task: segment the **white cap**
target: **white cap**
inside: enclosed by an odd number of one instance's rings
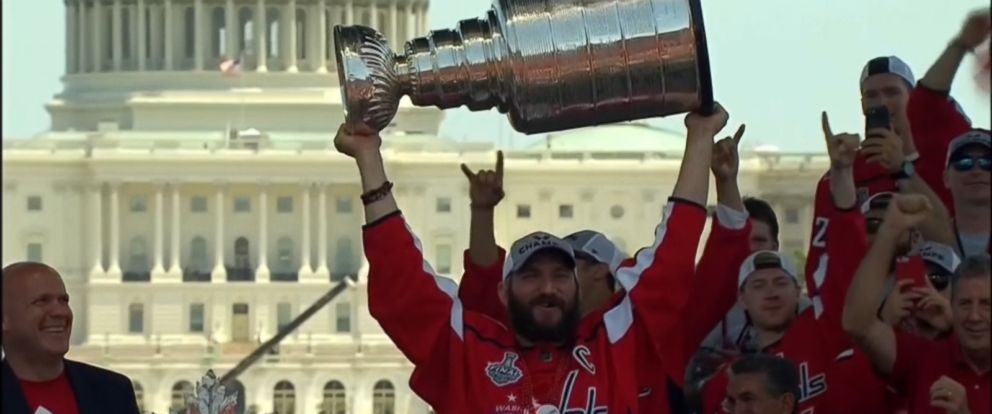
[[[506,257],[503,268],[503,280],[505,280],[512,274],[518,271],[527,263],[528,259],[536,253],[545,250],[550,249],[559,251],[565,254],[570,261],[569,265],[574,269],[575,263],[575,256],[572,247],[565,241],[549,233],[543,232],[534,232],[520,239],[513,243]]]
[[[592,230],[583,230],[566,236],[564,240],[571,245],[576,255],[584,254],[590,256],[597,261],[608,265],[611,274],[615,275],[621,264],[628,256],[603,234]]]
[[[952,140],[949,145],[945,161],[945,167],[950,165],[950,162],[955,153],[964,148],[971,145],[979,145],[984,146],[987,148],[992,148],[992,137],[990,137],[989,131],[978,129],[972,129],[960,135]]]
[[[878,192],[867,199],[861,206],[861,210],[862,214],[866,214],[871,210],[880,208],[882,209],[886,209],[896,193],[892,192]]]
[[[793,278],[798,285],[799,281],[798,273],[794,264],[790,258],[776,251],[762,250],[753,253],[745,259],[740,268],[738,279],[738,289],[743,287],[748,277],[756,271],[761,269],[774,268],[780,269]]]
[[[866,79],[874,75],[889,73],[897,76],[903,79],[907,83],[909,88],[912,89],[916,82],[915,77],[909,65],[899,58],[895,56],[884,56],[874,58],[867,62],[863,69],[860,79],[860,84],[862,87]]]
[[[953,274],[961,262],[953,247],[944,244],[928,241],[923,243],[919,253],[922,258],[926,263],[930,263],[938,266],[949,274]]]

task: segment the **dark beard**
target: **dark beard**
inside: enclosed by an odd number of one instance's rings
[[[508,310],[511,324],[516,334],[533,342],[539,342],[562,343],[574,339],[580,320],[580,312],[578,306],[578,294],[575,298],[571,307],[567,307],[562,303],[558,302],[559,307],[563,310],[562,318],[556,326],[549,328],[542,327],[535,321],[530,308],[512,295],[508,299]],[[534,302],[545,301],[547,297],[539,297]]]

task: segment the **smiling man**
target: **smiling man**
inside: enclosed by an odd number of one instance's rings
[[[122,375],[96,367],[65,359],[64,355],[68,352],[73,316],[65,286],[59,273],[50,266],[35,262],[20,262],[9,265],[2,270],[2,322],[4,358],[2,364],[3,387],[2,392],[2,412],[18,414],[43,413],[71,414],[102,413],[139,413],[131,381]]]

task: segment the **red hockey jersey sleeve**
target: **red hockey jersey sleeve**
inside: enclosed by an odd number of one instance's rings
[[[506,251],[498,246],[498,260],[490,266],[480,266],[471,259],[468,249],[463,253],[463,260],[465,272],[459,285],[458,296],[466,310],[476,312],[490,317],[508,327],[508,316],[506,308],[499,299],[498,286],[502,279],[502,272]]]
[[[821,334],[827,348],[833,355],[837,355],[851,347],[851,341],[842,329],[842,315],[847,292],[859,265],[868,247],[865,220],[859,208],[847,210],[835,210],[828,228],[826,255],[821,259],[825,265],[817,270],[825,272],[825,275],[814,275],[822,283],[817,295],[811,297],[816,318],[819,322]]]
[[[647,336],[665,365],[667,375],[681,384],[684,374],[681,370],[684,364],[679,356],[685,355],[682,319],[695,269],[695,255],[706,218],[705,207],[687,201],[671,199],[666,207],[662,220],[656,228],[653,244],[635,254],[635,266],[622,268],[617,271],[616,279],[627,293],[624,303],[606,314],[605,319],[610,340],[615,343],[626,334],[625,330],[633,327],[646,330],[642,334]],[[634,311],[642,323],[632,324]]]
[[[463,336],[463,310],[460,301],[456,299],[457,286],[454,281],[437,276],[430,264],[425,261],[419,240],[415,238],[402,215],[397,212],[363,227],[363,238],[365,253],[369,263],[368,288],[368,302],[371,315],[404,355],[415,365],[421,365],[430,358],[432,352],[446,352],[445,348],[452,342],[447,339],[454,335]]]
[[[953,202],[949,190],[945,187],[943,179],[946,163],[946,156],[950,143],[954,138],[971,129],[970,122],[951,98],[946,91],[935,91],[918,84],[910,94],[907,110],[915,145],[920,155],[915,166],[917,174],[938,194],[945,205],[953,215]]]
[[[685,310],[686,363],[703,340],[709,333],[724,317],[737,301],[737,282],[740,266],[750,253],[750,241],[751,225],[747,212],[740,212],[719,204],[702,256],[696,268],[696,274],[693,279],[688,302],[692,304]]]

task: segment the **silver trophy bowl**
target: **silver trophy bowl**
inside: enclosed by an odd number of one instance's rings
[[[494,107],[507,114],[515,130],[525,133],[538,133],[694,111],[710,112],[714,101],[700,0],[496,0],[483,18],[460,21],[455,29],[436,30],[407,42],[402,53],[392,52],[383,36],[372,28],[361,26],[336,26],[334,35],[339,77],[348,125],[383,130],[394,117],[401,97],[406,94],[416,106],[434,106],[443,109],[465,106],[476,112]]]

